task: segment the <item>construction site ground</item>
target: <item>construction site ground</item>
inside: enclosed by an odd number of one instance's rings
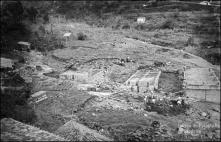
[[[164,14],[157,12],[147,14],[142,12],[138,15],[132,11],[121,16],[129,17],[145,16],[150,19],[143,27],[135,22],[127,21],[131,27],[130,29],[115,29],[109,25],[101,27],[89,25],[87,22],[79,22],[68,20],[64,22],[56,23],[41,24],[48,33],[43,35],[46,40],[50,35],[62,40],[63,48],[42,52],[33,49],[29,52],[23,51],[13,51],[12,54],[18,54],[24,57],[25,62],[16,64],[16,69],[22,78],[30,82],[31,94],[41,91],[45,91],[46,99],[39,101],[29,101],[29,104],[34,110],[36,117],[30,125],[40,128],[68,140],[94,140],[92,139],[76,138],[78,133],[74,132],[73,127],[77,127],[82,133],[86,133],[88,127],[94,135],[98,135],[103,140],[128,141],[149,141],[161,140],[165,141],[169,140],[173,141],[200,140],[220,140],[220,104],[209,102],[201,101],[185,96],[183,85],[183,74],[184,70],[192,68],[209,68],[213,69],[220,81],[220,65],[215,65],[202,58],[207,49],[197,49],[202,47],[194,45],[201,40],[208,37],[194,37],[195,41],[189,45],[184,46],[188,40],[192,37],[191,31],[183,30],[182,23],[186,21],[190,25],[199,22],[190,19],[196,19],[202,15],[206,17],[208,13],[200,14],[200,11],[186,12],[165,12]],[[162,71],[159,78],[158,89],[142,93],[129,90],[125,83],[137,70],[148,71],[153,70]],[[94,70],[100,73],[87,82],[78,82],[73,79],[62,79],[59,75],[67,71],[89,72]],[[177,25],[182,24],[174,29],[167,28],[148,31],[147,23],[153,26],[160,23],[172,15],[176,17],[175,20]],[[80,90],[78,86],[82,84],[92,84],[98,87],[98,91]],[[148,105],[146,98],[155,96],[158,99],[150,105]],[[35,24],[30,24],[33,33],[38,31],[40,23]],[[80,41],[78,38],[78,33],[82,33],[88,37]],[[72,34],[66,43],[63,35],[68,32]],[[210,52],[216,52],[217,47],[213,47]],[[179,104],[177,100],[182,100],[183,102]],[[111,19],[106,23],[112,23]],[[124,23],[120,23],[121,28]],[[49,32],[53,29],[52,33]]]
[[[126,37],[120,34],[107,29],[91,27],[85,24],[72,23],[56,26],[54,30],[58,32],[69,30],[74,34],[80,31],[84,31],[88,35],[89,39],[84,41],[79,41],[75,40],[68,42],[69,46],[63,49],[58,49],[50,52],[46,55],[42,55],[40,52],[32,51],[24,55],[27,62],[19,70],[24,70],[29,66],[34,70],[30,72],[26,72],[25,76],[32,77],[32,93],[39,91],[46,91],[48,98],[38,103],[31,104],[35,111],[37,117],[33,125],[53,133],[63,136],[71,140],[71,133],[64,135],[59,128],[72,119],[88,127],[97,131],[101,134],[116,140],[186,140],[191,139],[195,140],[200,139],[218,139],[220,131],[220,106],[215,104],[186,99],[185,100],[189,107],[183,113],[161,114],[154,112],[145,111],[144,98],[147,94],[137,93],[119,88],[130,76],[138,70],[138,67],[142,66],[147,70],[156,69],[163,70],[159,80],[159,91],[154,94],[171,99],[178,98],[172,93],[182,91],[182,82],[179,78],[179,70],[183,70],[183,68],[203,67],[213,68],[213,65],[201,58],[183,51],[175,49],[171,49]],[[101,91],[110,93],[107,95],[92,95],[86,91],[81,91],[77,90],[77,82],[70,80],[65,80],[59,79],[58,75],[67,69],[68,66],[70,70],[86,71],[90,69],[97,69],[104,70],[104,66],[108,69],[104,77],[107,80],[98,79],[98,83],[102,86],[107,86]],[[122,65],[117,64],[121,59],[125,59],[128,57],[134,62],[126,62]],[[155,128],[151,125],[155,121],[159,122],[160,126]],[[41,66],[43,70],[37,70],[35,66]],[[51,76],[46,74],[53,72],[57,75]],[[163,65],[158,66],[155,61],[163,63]],[[25,74],[21,72],[21,77]]]

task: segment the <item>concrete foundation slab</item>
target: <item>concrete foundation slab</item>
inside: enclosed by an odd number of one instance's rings
[[[192,68],[190,69],[185,71],[184,74],[184,87],[187,97],[194,98],[203,101],[218,103],[220,103],[220,82],[218,78],[216,76],[213,70],[209,68]]]
[[[149,71],[145,72],[141,71],[138,71],[128,79],[125,83],[127,86],[130,86],[132,91],[136,92],[140,92],[142,93],[147,91],[150,90],[158,89],[158,85],[159,77],[161,73],[161,71]]]

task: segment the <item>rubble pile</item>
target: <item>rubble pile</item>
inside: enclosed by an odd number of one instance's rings
[[[172,139],[171,133],[168,127],[164,125],[160,124],[161,123],[157,121],[153,121],[150,127],[142,127],[138,129],[133,132],[129,133],[128,137],[128,141],[156,141],[154,140],[158,141],[162,141],[163,139],[163,141],[168,140],[166,141],[171,141]]]
[[[176,99],[178,100],[173,99],[169,99],[163,98],[157,99],[157,97],[155,96],[148,96],[150,97],[146,97],[145,102],[145,106],[146,106],[145,110],[150,111],[154,111],[160,114],[167,115],[177,115],[183,113],[185,113],[188,108],[189,110],[189,105],[185,103],[184,99],[180,98]]]

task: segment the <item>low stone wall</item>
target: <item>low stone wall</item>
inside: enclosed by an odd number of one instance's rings
[[[187,89],[189,90],[185,90],[186,97],[187,95],[190,98],[196,99],[197,100],[211,102],[220,104],[220,90],[215,89],[207,90],[199,89],[201,90],[191,89]]]

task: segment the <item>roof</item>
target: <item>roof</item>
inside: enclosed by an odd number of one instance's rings
[[[62,36],[67,37],[71,35],[71,33],[66,33]]]
[[[13,68],[11,67],[15,64],[14,63],[12,59],[2,58],[1,59],[1,66],[0,64],[1,68]]]
[[[19,41],[18,44],[23,45],[31,46],[30,45],[30,43],[28,42]]]
[[[37,97],[42,95],[46,93],[46,91],[41,91],[37,92],[31,95],[31,97]]]

